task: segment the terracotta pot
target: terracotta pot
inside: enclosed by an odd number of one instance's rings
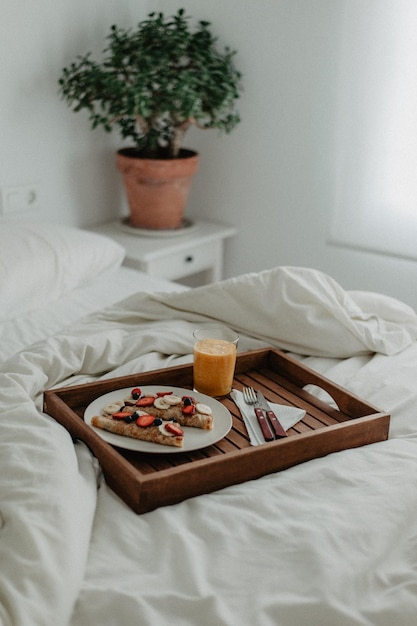
[[[130,211],[130,225],[137,228],[158,229],[173,229],[181,227],[192,179],[198,168],[199,160],[199,154],[190,150],[181,150],[179,159],[151,159],[138,157],[134,149],[127,148],[118,151],[116,157],[116,164],[123,177],[124,184]]]

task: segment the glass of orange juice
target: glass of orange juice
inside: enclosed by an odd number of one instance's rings
[[[239,335],[230,329],[219,326],[208,326],[194,331],[194,363],[193,367],[194,383],[194,390],[209,396],[224,396],[231,392],[236,361],[237,347]]]

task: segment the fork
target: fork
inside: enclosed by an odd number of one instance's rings
[[[254,411],[256,416],[263,435],[265,441],[271,441],[275,438],[272,432],[264,412],[261,408],[257,398],[255,390],[251,387],[243,387],[243,397],[246,404],[254,406]]]

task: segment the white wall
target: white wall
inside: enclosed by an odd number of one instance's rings
[[[226,250],[226,276],[260,270],[280,264],[312,266],[333,275],[345,288],[379,290],[417,306],[417,263],[385,255],[338,247],[329,243],[330,225],[335,198],[335,130],[341,31],[346,0],[183,0],[176,5],[172,0],[42,0],[3,0],[0,27],[2,58],[0,66],[0,185],[16,185],[33,181],[40,183],[42,208],[37,215],[87,227],[118,216],[125,209],[121,182],[114,166],[114,152],[120,144],[118,138],[97,130],[91,133],[85,114],[72,114],[57,95],[57,81],[62,67],[80,53],[100,50],[111,22],[126,26],[144,18],[151,9],[173,12],[182,5],[197,19],[209,19],[221,42],[239,50],[235,61],[244,75],[244,92],[239,103],[242,122],[230,136],[219,136],[216,131],[191,131],[185,143],[201,153],[201,167],[193,186],[188,215],[222,220],[238,226],[239,233]]]
[[[115,22],[125,27],[144,18],[151,8],[152,3],[141,0],[70,0],[2,0],[0,26],[1,62],[0,67],[0,183],[2,187],[33,183],[39,185],[41,209],[37,214],[40,218],[58,219],[65,223],[85,226],[108,220],[117,213],[121,200],[120,184],[114,165],[114,152],[119,143],[117,138],[100,131],[91,132],[86,115],[72,113],[59,97],[57,82],[63,67],[70,63],[77,55],[91,50],[98,53],[103,49],[110,25]]]

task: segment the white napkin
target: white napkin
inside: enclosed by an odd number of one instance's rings
[[[241,413],[248,432],[251,444],[255,446],[266,443],[254,412],[254,406],[246,404],[240,391],[233,389],[230,394],[232,398],[238,407]],[[303,418],[306,412],[305,410],[273,403],[269,403],[283,427],[286,431]]]

